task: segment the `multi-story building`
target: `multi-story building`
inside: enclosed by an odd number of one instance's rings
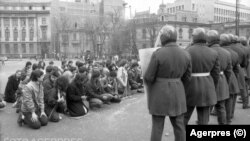
[[[92,0],[77,0],[69,2],[61,0],[0,0],[0,54],[10,57],[28,57],[36,55],[40,55],[43,57],[47,56],[48,57],[54,56],[56,52],[60,54],[59,33],[64,30],[75,29],[79,27],[83,27],[88,18],[99,17],[99,4],[91,1]],[[75,41],[73,44],[74,47],[78,47],[81,45]]]
[[[215,23],[230,22],[235,20],[236,10],[236,5],[231,3],[225,2],[218,0],[175,0],[175,2],[173,3],[162,4],[159,9],[158,12],[159,15],[171,14],[175,14],[179,12],[180,11],[192,11],[196,13],[198,17],[196,18],[200,21],[197,22],[211,23]],[[239,10],[238,10],[240,17],[240,21],[246,21],[250,20],[250,7],[248,7],[244,5],[239,4]],[[183,19],[188,18],[184,14]]]
[[[51,28],[50,21],[50,3],[46,1],[34,2],[27,1],[9,0],[1,0],[0,3],[0,54],[10,57],[28,57],[42,54],[46,52],[46,49],[50,47]]]
[[[94,52],[94,48],[96,48],[95,52],[95,56],[101,56],[98,54],[105,54],[105,52],[108,52],[110,45],[110,40],[109,36],[113,29],[118,27],[113,24],[120,24],[125,20],[124,5],[124,1],[122,0],[105,0],[99,1],[95,0],[91,0],[91,6],[90,6],[88,11],[91,11],[85,16],[87,21],[84,24],[92,27],[92,29],[87,28],[84,26],[71,27],[60,31],[59,35],[60,45],[59,43],[60,51],[61,53],[69,57],[80,57],[85,52],[90,49],[93,53]],[[102,27],[101,22],[101,18],[105,18],[105,31],[97,31],[97,27]],[[104,30],[103,27],[102,29],[98,29],[100,30]],[[96,32],[94,33],[89,33],[91,32]],[[105,38],[106,39],[101,39],[101,38]],[[98,52],[102,52],[103,53],[98,53]]]

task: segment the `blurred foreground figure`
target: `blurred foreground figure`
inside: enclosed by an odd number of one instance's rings
[[[174,27],[170,26],[164,26],[160,32],[160,39],[162,47],[153,53],[148,69],[144,77],[145,81],[149,87],[148,100],[148,104],[149,112],[152,116],[152,126],[151,141],[161,141],[164,127],[165,116],[169,116],[174,130],[175,137],[175,141],[186,141],[186,135],[184,123],[184,113],[187,111],[186,104],[185,90],[183,84],[189,80],[191,76],[191,61],[189,55],[176,44],[177,37],[177,33]]]

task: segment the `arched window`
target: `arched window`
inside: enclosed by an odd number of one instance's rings
[[[146,39],[146,33],[147,35],[146,29],[143,29],[142,32],[143,35],[142,36],[143,39]]]
[[[24,27],[22,30],[22,41],[25,41],[26,35],[26,31]]]
[[[29,36],[30,35],[29,39],[30,37],[30,41],[33,41],[34,35],[34,31],[32,27],[30,30]]]
[[[5,34],[5,40],[8,41],[9,41],[10,33],[9,29],[7,28],[6,27]]]
[[[182,39],[183,37],[182,38],[183,30],[181,27],[179,30],[179,39]]]
[[[14,32],[13,36],[14,34],[14,41],[17,41],[18,35],[18,31],[15,27],[13,34]]]
[[[191,27],[189,30],[189,39],[191,39],[193,30]]]

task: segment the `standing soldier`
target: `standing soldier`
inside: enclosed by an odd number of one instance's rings
[[[226,117],[226,113],[225,102],[229,97],[229,88],[228,84],[231,74],[232,67],[231,66],[231,59],[230,52],[229,52],[225,49],[219,46],[219,36],[218,32],[214,30],[210,30],[207,34],[207,42],[209,47],[213,49],[218,53],[220,68],[220,77],[218,83],[218,84],[216,87],[217,99],[217,103],[215,106],[218,116],[218,122],[220,125],[225,124],[227,124]]]
[[[148,101],[148,105],[149,111],[152,116],[152,126],[151,141],[161,141],[163,131],[164,127],[165,116],[169,116],[174,130],[175,137],[175,141],[186,141],[184,121],[184,114],[186,111],[186,103],[185,90],[183,84],[188,82],[191,76],[191,62],[190,57],[187,52],[178,47],[176,43],[177,37],[177,33],[174,27],[166,25],[162,28],[160,32],[161,34],[160,39],[162,47],[153,53],[148,69],[145,74],[144,78],[145,82],[149,86]]]
[[[225,48],[226,50],[230,52],[230,55],[232,67],[231,74],[229,82],[229,88],[230,98],[226,100],[225,104],[226,108],[226,114],[227,124],[231,124],[231,121],[234,115],[235,104],[236,102],[237,94],[240,93],[238,82],[236,77],[236,73],[238,76],[239,71],[238,64],[238,54],[230,48],[231,41],[229,35],[227,34],[221,34],[220,37],[220,43],[221,47]]]
[[[240,92],[242,99],[243,105],[243,109],[245,109],[250,108],[248,105],[247,94],[245,86],[246,86],[245,83],[245,79],[244,68],[248,67],[247,66],[247,54],[245,53],[245,49],[241,46],[242,45],[237,43],[238,41],[238,36],[235,36],[231,34],[229,34],[231,41],[232,41],[231,48],[233,50],[238,54],[239,58],[238,62],[239,62],[238,68],[239,66],[239,72],[238,76],[235,77],[237,77],[240,90]]]
[[[247,57],[247,64],[246,62],[247,66],[245,68],[245,78],[246,86],[245,84],[246,88],[246,93],[245,98],[247,102],[249,101],[249,97],[248,92],[249,87],[250,73],[250,61],[249,63],[250,55],[250,49],[247,44],[247,40],[246,37],[242,36],[240,38],[239,36],[239,41],[244,49],[245,49],[245,53]]]
[[[215,87],[217,84],[219,79],[220,71],[219,61],[218,54],[216,51],[210,48],[206,45],[206,38],[205,29],[203,28],[195,28],[193,34],[193,45],[192,45],[186,50],[190,53],[192,61],[192,78],[190,82],[186,85],[185,85],[187,101],[187,112],[185,115],[185,124],[188,124],[189,121],[195,107],[196,107],[198,116],[198,124],[200,125],[204,125],[208,124],[209,120],[210,106],[212,106],[216,104],[217,103],[217,99]]]

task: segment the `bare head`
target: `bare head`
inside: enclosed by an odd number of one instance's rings
[[[197,28],[195,29],[194,30],[192,36],[193,34],[193,43],[206,43],[206,32],[204,28]]]
[[[232,43],[233,41],[233,43],[237,43],[239,41],[239,37],[237,35],[233,35]]]
[[[177,33],[174,27],[169,25],[165,25],[160,31],[161,35],[160,38],[162,46],[165,46],[167,43],[172,42],[176,42],[177,38]]]
[[[207,42],[209,45],[218,44],[219,42],[219,33],[215,30],[210,30],[208,31],[206,37],[207,35]]]
[[[247,38],[244,36],[243,36],[239,37],[239,39],[240,43],[244,46],[247,46]]]
[[[220,45],[221,45],[224,46],[222,45],[227,45],[231,43],[231,40],[229,34],[221,34],[220,37]]]

